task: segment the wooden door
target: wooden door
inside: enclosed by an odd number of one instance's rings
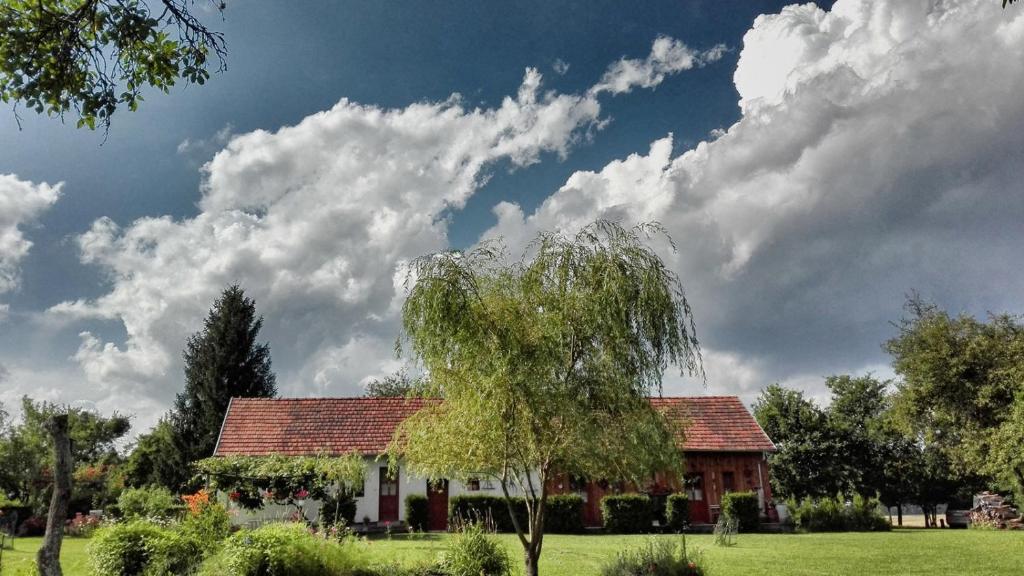
[[[399,474],[397,470],[394,472],[394,476],[391,476],[387,467],[380,467],[379,472],[379,510],[378,521],[382,523],[387,522],[397,522],[399,519]]]
[[[432,482],[428,482],[427,494],[428,502],[428,516],[427,529],[431,531],[447,531],[448,514],[449,482],[445,479]]]
[[[703,473],[698,472],[689,474],[685,483],[686,485],[689,504],[689,515],[690,523],[695,524],[701,524],[710,522],[710,514],[709,503],[705,494],[704,479]]]

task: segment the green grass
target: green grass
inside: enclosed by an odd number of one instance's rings
[[[765,575],[819,576],[858,575],[932,575],[970,574],[974,576],[1018,575],[1024,573],[1024,534],[990,531],[905,529],[886,533],[813,534],[784,535],[780,534],[739,535],[735,546],[727,548],[713,546],[710,535],[690,536],[689,544],[703,549],[714,576]],[[546,576],[595,576],[602,562],[624,548],[642,543],[645,536],[552,536],[546,537],[540,572]],[[433,560],[444,548],[446,535],[429,535],[417,538],[396,535],[392,540],[376,539],[365,544],[374,561],[409,564]],[[16,541],[14,550],[4,550],[2,576],[28,574],[41,538],[25,538]],[[84,539],[67,539],[64,545],[62,558],[65,576],[88,576]],[[515,536],[502,535],[502,539],[517,562],[521,557]]]

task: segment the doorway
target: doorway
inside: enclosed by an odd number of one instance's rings
[[[448,518],[449,483],[447,479],[428,482],[427,488],[428,512],[427,529],[431,531],[442,531],[447,530]]]
[[[379,509],[378,522],[397,522],[399,519],[399,472],[395,470],[393,477],[387,467],[380,467],[379,472],[380,483],[379,486]]]

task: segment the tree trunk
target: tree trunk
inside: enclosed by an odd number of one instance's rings
[[[901,527],[903,526],[903,515],[902,504],[900,503],[898,504],[897,505],[897,516],[898,526]]]
[[[524,555],[525,563],[525,576],[538,576],[538,566],[539,560],[532,546],[526,550]]]
[[[72,458],[70,440],[68,432],[68,415],[53,415],[47,426],[53,439],[54,453],[54,486],[48,513],[46,529],[42,547],[38,550],[37,559],[38,570],[41,576],[62,576],[60,561],[60,555],[65,523],[68,513],[72,488]]]

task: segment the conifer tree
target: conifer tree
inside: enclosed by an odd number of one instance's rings
[[[205,321],[203,329],[190,337],[183,355],[185,364],[185,390],[176,397],[171,419],[178,445],[186,448],[188,462],[212,456],[226,410],[232,397],[274,397],[277,393],[275,376],[272,371],[269,344],[256,341],[264,319],[256,313],[254,301],[246,297],[243,290],[236,284],[226,289],[215,303]]]

